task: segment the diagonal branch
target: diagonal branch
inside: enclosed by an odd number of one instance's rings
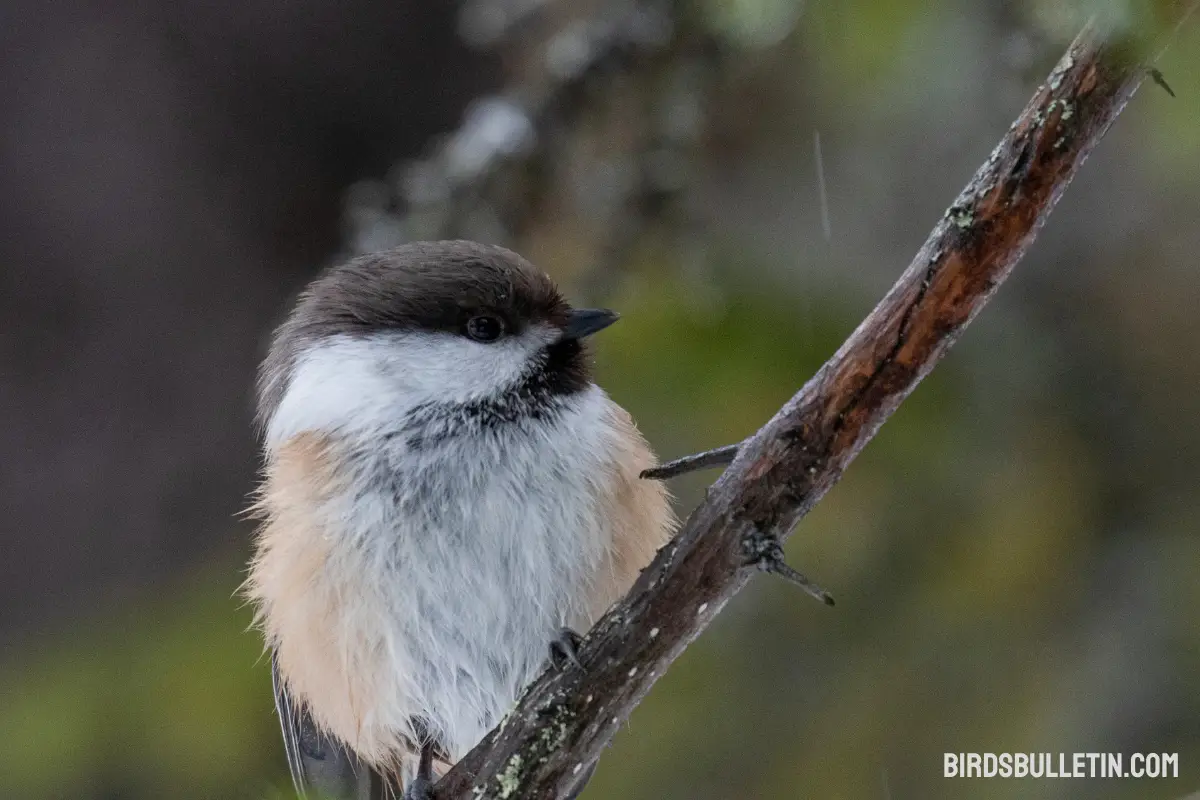
[[[989,158],[937,224],[906,272],[831,359],[763,428],[737,448],[736,457],[671,543],[662,549],[626,597],[595,625],[578,651],[584,670],[548,671],[528,689],[512,713],[438,783],[434,794],[440,800],[487,798],[559,798],[572,796],[623,722],[661,674],[704,629],[762,561],[838,480],[846,467],[916,385],[932,369],[1020,259],[1072,177],[1148,73],[1128,41],[1109,41],[1091,24],[1076,39]]]

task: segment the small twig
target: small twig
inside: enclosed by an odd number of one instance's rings
[[[1176,97],[1175,93],[1167,83],[1161,71],[1154,67],[1148,67],[1147,72],[1152,81],[1166,91],[1172,98]]]
[[[832,596],[797,570],[787,564],[781,542],[776,536],[756,531],[743,542],[747,553],[746,566],[756,566],[762,571],[779,576],[799,587],[808,594],[828,606],[834,606],[835,602]]]
[[[645,470],[640,473],[640,477],[644,479],[667,479],[691,472],[719,466],[725,466],[731,463],[737,455],[740,443],[725,446],[679,458]]]

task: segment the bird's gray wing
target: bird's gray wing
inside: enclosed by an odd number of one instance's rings
[[[276,655],[272,653],[272,678],[277,712],[280,720],[288,765],[297,795],[308,800],[391,800],[400,794],[376,771],[363,764],[343,746],[320,731],[306,710],[294,703],[279,673]]]

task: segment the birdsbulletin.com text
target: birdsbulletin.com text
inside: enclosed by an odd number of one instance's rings
[[[1178,753],[1136,753],[1127,755],[1119,753],[944,753],[944,778],[1178,778],[1179,758]]]

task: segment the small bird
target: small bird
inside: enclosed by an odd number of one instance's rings
[[[549,277],[512,251],[465,241],[413,243],[332,267],[310,284],[274,337],[259,377],[259,421],[263,431],[265,468],[255,508],[262,520],[245,588],[272,656],[276,701],[292,776],[298,792],[338,798],[429,797],[432,781],[470,750],[513,706],[521,691],[553,660],[565,669],[574,658],[574,642],[625,592],[677,525],[662,483],[638,478],[656,459],[629,415],[593,382],[584,339],[616,321],[613,311],[569,306]]]

